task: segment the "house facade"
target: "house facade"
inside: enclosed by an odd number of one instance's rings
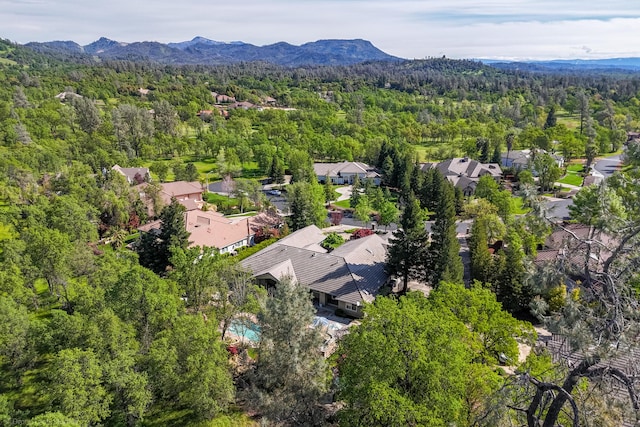
[[[324,183],[327,175],[334,185],[344,185],[353,184],[356,176],[362,181],[369,179],[376,185],[380,185],[381,181],[381,175],[373,167],[361,162],[345,162],[336,163],[314,163],[313,168],[319,182]]]
[[[119,173],[125,177],[130,185],[142,184],[144,182],[150,182],[151,178],[150,173],[148,168],[142,167],[123,168],[116,164],[111,169]]]
[[[515,150],[506,152],[501,154],[501,165],[504,167],[512,167],[517,170],[531,169],[533,173],[532,165],[534,157],[535,157],[536,153],[549,154],[555,161],[558,166],[562,168],[564,165],[564,157],[550,153],[544,150],[534,150],[526,149],[524,150]]]
[[[189,241],[189,247],[213,247],[218,249],[221,254],[232,253],[238,248],[252,245],[254,233],[250,225],[249,219],[245,218],[236,220],[224,217],[222,214],[214,211],[204,211],[197,209],[185,211],[184,219],[186,231],[190,232]],[[139,227],[138,230],[142,232],[152,232],[161,228],[161,221],[157,220]]]
[[[270,287],[283,278],[288,276],[295,282],[309,289],[316,304],[342,310],[352,316],[357,317],[362,316],[362,309],[365,302],[372,302],[382,286],[387,282],[388,276],[385,271],[386,249],[386,242],[376,234],[348,242],[329,253],[319,245],[326,237],[317,227],[312,225],[297,231],[242,261],[244,267],[250,269],[258,282],[266,287]]]

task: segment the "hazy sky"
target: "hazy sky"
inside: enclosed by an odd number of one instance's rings
[[[200,36],[219,41],[244,41],[258,46],[283,41],[296,45],[320,39],[366,39],[387,53],[405,58],[420,58],[445,55],[454,58],[546,59],[553,58],[591,58],[640,56],[640,1],[624,0],[477,0],[212,0],[0,0],[0,37],[20,43],[32,41],[73,40],[84,46],[102,36],[124,42],[144,41],[177,42]]]

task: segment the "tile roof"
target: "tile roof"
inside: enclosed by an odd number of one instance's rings
[[[232,220],[215,211],[190,210],[185,213],[185,226],[187,231],[191,233],[189,237],[190,246],[214,247],[222,249],[239,242],[249,239],[251,232],[247,218],[236,220]]]
[[[297,248],[313,250],[312,251],[325,253],[328,251],[318,245],[327,237],[322,233],[321,229],[314,225],[310,225],[294,232],[276,242],[275,245],[284,245]]]
[[[423,170],[427,170],[433,167],[437,168],[444,176],[454,175],[463,176],[473,179],[477,179],[486,174],[497,177],[501,176],[502,172],[500,166],[495,163],[481,163],[475,160],[467,158],[452,158],[439,163],[428,163],[423,166]]]
[[[327,175],[332,176],[337,176],[340,174],[364,174],[368,177],[374,178],[380,176],[374,169],[373,167],[361,162],[351,162],[343,161],[345,162],[333,163],[314,163],[313,165],[314,171],[317,176],[323,176]]]
[[[191,194],[198,193],[202,194],[204,190],[201,184],[197,181],[188,182],[186,181],[174,181],[176,182],[161,183],[162,192],[170,197],[174,197],[178,198],[182,196],[186,196]]]
[[[251,233],[248,218],[233,220],[225,217],[220,213],[213,211],[192,210],[185,212],[185,227],[187,231],[191,233],[189,237],[189,246],[213,247],[221,249],[250,238]],[[157,220],[141,226],[137,229],[143,232],[149,232],[154,229],[159,229],[161,225],[161,221]]]
[[[338,300],[353,304],[372,301],[388,277],[384,270],[386,255],[386,242],[376,234],[360,239],[347,242],[331,253],[317,251],[319,241],[313,241],[319,230],[315,225],[300,230],[242,261],[242,265],[251,269],[256,277],[268,275],[278,281],[288,269],[292,269],[297,281],[313,290],[332,295]],[[297,232],[305,231],[295,236]],[[327,236],[322,235],[322,240]]]

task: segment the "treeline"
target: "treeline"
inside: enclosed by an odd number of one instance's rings
[[[532,332],[502,311],[498,302],[516,314],[529,310],[532,295],[541,315],[560,316],[562,310],[593,302],[573,294],[560,304],[549,304],[561,283],[555,275],[542,292],[526,279],[524,255],[532,256],[547,228],[536,216],[516,218],[506,192],[485,179],[478,185],[476,201],[469,203],[439,174],[421,171],[419,161],[464,155],[486,161],[506,150],[534,147],[589,159],[620,148],[627,131],[637,130],[640,104],[636,77],[532,75],[498,71],[475,62],[441,58],[403,63],[288,69],[265,64],[240,64],[221,67],[176,67],[126,61],[83,63],[39,54],[2,41],[0,72],[0,289],[1,423],[35,425],[135,425],[150,421],[175,425],[238,415],[237,403],[276,422],[309,425],[340,421],[346,425],[443,425],[447,423],[496,425],[489,412],[506,423],[521,418],[504,411],[506,401],[522,406],[521,393],[492,403],[500,388],[501,372],[493,368],[503,353],[511,362],[518,356],[514,336],[527,338]],[[299,194],[294,229],[327,220],[322,202],[332,199],[332,187],[317,185],[311,165],[313,161],[361,160],[380,167],[387,187],[398,191],[403,212],[397,246],[391,251],[390,268],[404,277],[428,281],[437,288],[428,299],[411,294],[398,300],[384,298],[367,310],[370,315],[338,351],[341,359],[328,362],[340,379],[331,387],[326,363],[315,350],[322,339],[308,328],[313,312],[307,293],[284,282],[270,300],[231,259],[187,247],[176,204],[155,213],[174,230],[158,239],[141,240],[137,255],[122,248],[136,238],[129,233],[149,218],[140,198],[111,166],[149,165],[155,179],[205,179],[242,174],[282,181],[285,172],[293,176],[292,194]],[[632,231],[625,243],[635,243],[636,202],[623,179],[612,190],[592,190],[583,198],[578,218],[607,231]],[[231,352],[221,341],[238,312],[253,313],[265,336],[249,371],[239,374],[228,367]],[[471,274],[487,288],[465,289],[447,282],[460,282],[462,273],[454,219],[461,214],[473,218]],[[389,192],[378,192],[366,187],[353,206],[360,218],[369,217],[368,201],[379,211],[398,217]],[[261,108],[223,108],[229,115],[218,114],[211,91],[250,102]],[[336,416],[328,416],[320,403],[330,401],[334,390],[348,406]],[[531,375],[547,375],[552,364],[544,357],[528,366]],[[496,255],[487,254],[488,245],[500,238],[507,248]],[[432,236],[427,236],[423,219],[433,218]],[[623,270],[625,283],[637,279],[635,273]],[[145,191],[153,198],[159,190],[153,182]],[[604,209],[589,217],[589,205]],[[266,105],[266,97],[275,98],[275,109]],[[623,246],[616,255],[632,254]]]

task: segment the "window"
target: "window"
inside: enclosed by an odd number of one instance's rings
[[[347,303],[346,305],[345,303],[345,309],[351,311],[358,312],[359,310],[359,306],[355,304],[351,304]]]

